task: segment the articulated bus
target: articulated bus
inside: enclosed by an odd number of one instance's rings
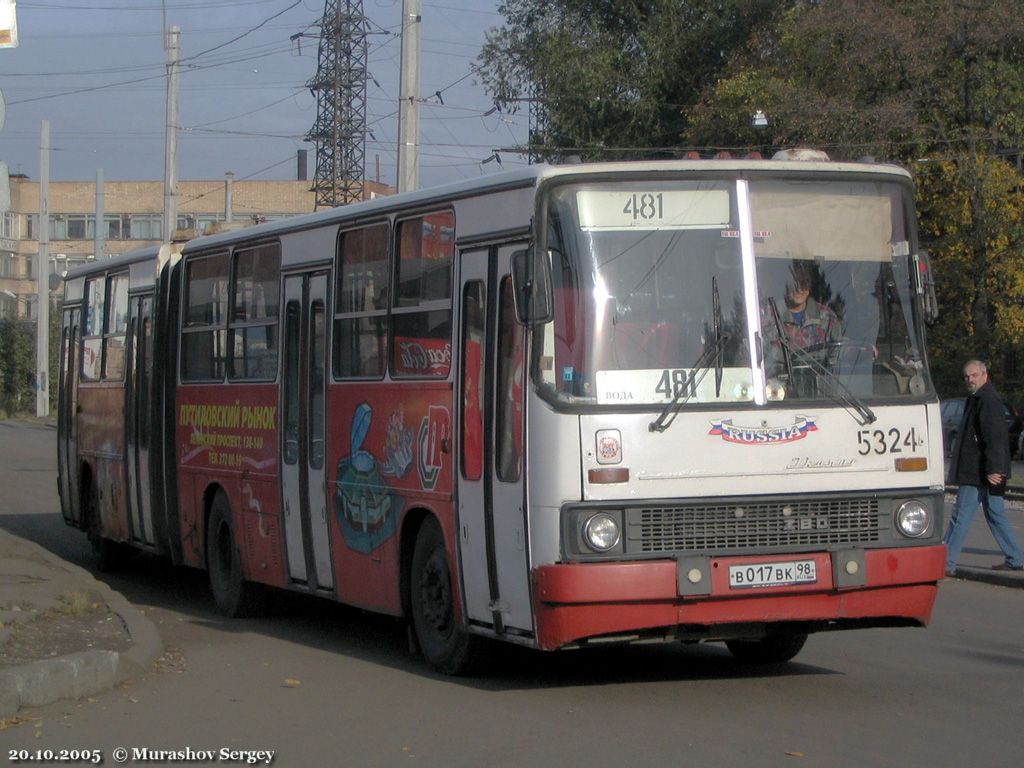
[[[619,642],[723,642],[742,661],[779,662],[793,658],[813,631],[927,624],[944,570],[942,449],[938,402],[927,369],[924,326],[934,309],[927,258],[918,246],[911,175],[895,166],[788,157],[537,166],[434,189],[383,198],[99,261],[68,274],[64,299],[59,418],[59,483],[64,519],[87,533],[104,565],[134,549],[207,571],[215,603],[230,616],[252,611],[264,585],[312,594],[407,620],[426,661],[449,674],[468,670],[486,638],[552,651]]]

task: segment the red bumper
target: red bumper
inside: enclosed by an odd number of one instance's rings
[[[869,620],[905,620],[922,625],[929,623],[938,583],[945,573],[945,545],[864,551],[865,585],[840,589],[834,587],[830,553],[789,556],[711,558],[710,594],[694,597],[681,597],[678,588],[676,560],[617,563],[568,564],[541,566],[533,570],[534,597],[539,646],[549,650],[586,638],[685,625],[710,626],[723,624],[792,621]],[[729,589],[729,565],[775,562],[796,559],[815,559],[819,578],[814,584],[748,589]]]

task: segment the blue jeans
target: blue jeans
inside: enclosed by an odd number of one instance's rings
[[[950,521],[944,539],[947,546],[947,571],[954,569],[961,552],[979,503],[983,506],[987,522],[994,538],[1004,555],[1008,564],[1017,567],[1024,565],[1024,556],[1004,513],[1004,497],[990,495],[986,486],[960,485]]]

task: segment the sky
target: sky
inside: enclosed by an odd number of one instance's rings
[[[18,48],[0,49],[0,85],[7,105],[5,126],[0,132],[0,156],[12,172],[39,179],[41,123],[50,121],[50,181],[92,181],[101,168],[104,180],[161,180],[164,174],[164,129],[166,114],[164,27],[180,26],[178,180],[218,180],[230,171],[237,179],[296,179],[296,151],[307,149],[309,179],[315,172],[314,145],[303,139],[316,120],[317,103],[306,84],[316,74],[322,0],[17,0]],[[419,187],[434,186],[525,165],[525,158],[499,151],[500,164],[493,159],[496,150],[522,145],[527,140],[527,113],[508,115],[497,112],[472,69],[488,29],[502,24],[496,0],[422,0]],[[365,177],[395,185],[402,0],[363,0],[363,12],[370,19]]]

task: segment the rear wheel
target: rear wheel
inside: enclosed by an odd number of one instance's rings
[[[807,633],[795,632],[775,633],[758,640],[738,640],[726,641],[726,646],[735,658],[739,661],[752,664],[766,664],[781,663],[789,661],[797,655],[803,647],[807,639]]]
[[[82,501],[81,508],[86,521],[86,533],[92,549],[97,570],[105,573],[115,571],[122,567],[134,552],[131,548],[103,536],[98,493],[95,485],[90,481],[82,492]]]
[[[476,660],[481,640],[467,633],[458,623],[455,616],[451,579],[442,531],[437,521],[431,518],[425,521],[418,534],[413,554],[410,580],[411,610],[414,630],[424,657],[436,669],[451,676],[470,672]]]
[[[240,617],[248,615],[253,611],[253,586],[244,580],[241,559],[234,530],[230,504],[225,494],[220,490],[213,499],[207,529],[206,544],[208,573],[211,591],[218,609],[227,617]]]

